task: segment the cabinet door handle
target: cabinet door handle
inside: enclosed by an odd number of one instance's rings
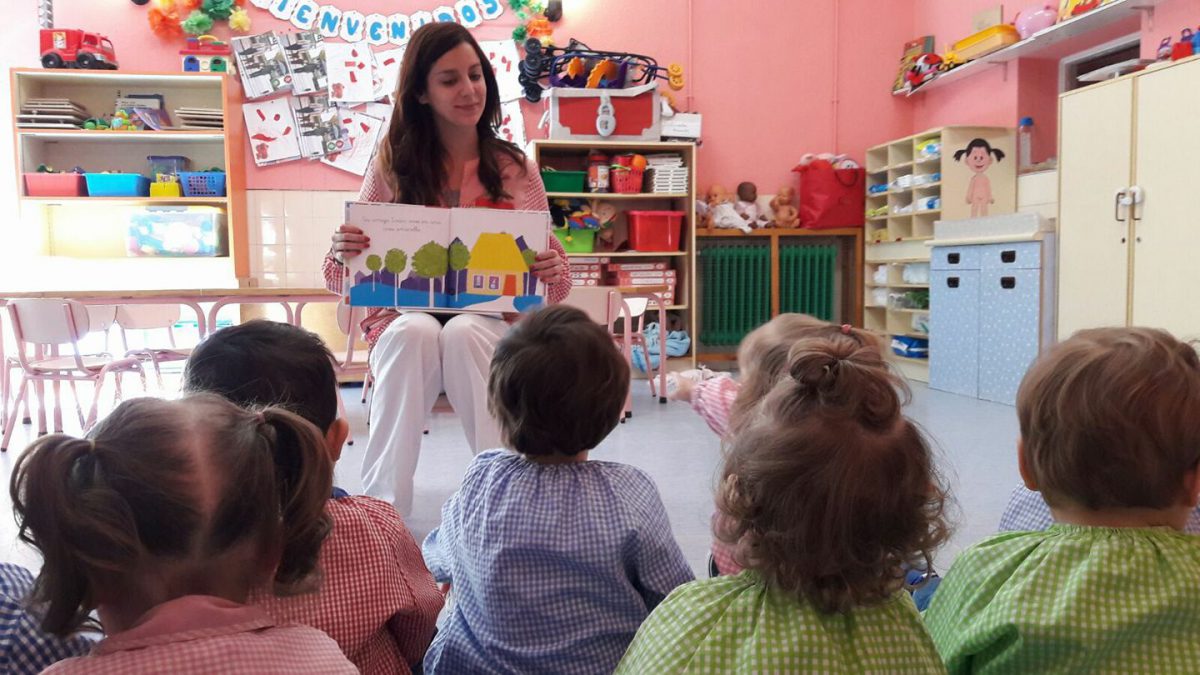
[[[1127,202],[1127,189],[1118,189],[1114,195],[1114,219],[1118,222],[1126,222],[1126,220],[1120,216],[1120,209],[1122,204]]]
[[[959,288],[960,282],[959,277],[947,277],[947,286],[950,288]]]
[[[1016,262],[1016,250],[1006,250],[1001,252],[1001,260],[1003,263],[1010,264]]]
[[[1144,189],[1136,185],[1129,188],[1130,215],[1134,222],[1138,222],[1143,219],[1138,215],[1142,204],[1144,203],[1145,198]]]
[[[947,256],[947,260],[949,264],[960,264],[960,253],[949,253]]]
[[[1011,289],[1015,288],[1016,284],[1015,277],[1001,277],[1000,284],[1003,289]]]

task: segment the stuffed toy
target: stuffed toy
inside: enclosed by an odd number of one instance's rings
[[[733,195],[721,185],[713,185],[708,192],[709,217],[712,227],[720,229],[738,229],[748,234],[753,231],[735,209]]]
[[[798,226],[799,221],[797,208],[793,204],[795,197],[795,191],[793,187],[785,186],[780,188],[770,203],[774,213],[774,223],[777,228],[794,228]]]
[[[734,206],[735,210],[749,226],[756,228],[770,227],[771,221],[758,205],[757,187],[752,182],[743,182],[738,185],[737,192],[737,201]]]

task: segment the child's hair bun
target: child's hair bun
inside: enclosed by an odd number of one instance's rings
[[[908,392],[903,382],[891,369],[878,349],[863,344],[854,334],[825,338],[812,338],[797,342],[789,351],[789,371],[798,400],[809,406],[837,409],[869,426],[886,426],[894,423],[903,404],[902,392]]]

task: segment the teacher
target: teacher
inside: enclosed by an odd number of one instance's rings
[[[515,146],[496,137],[500,106],[497,82],[484,52],[464,26],[448,22],[428,24],[414,32],[403,58],[390,128],[364,178],[358,200],[446,207],[453,206],[548,211],[547,200],[537,165]],[[371,347],[369,361],[375,384],[362,477],[365,493],[393,503],[403,516],[411,514],[414,475],[426,420],[442,390],[458,415],[473,453],[501,446],[500,431],[487,406],[487,374],[496,344],[509,328],[505,320],[491,316],[464,314],[454,316],[380,308],[369,311],[361,326]],[[343,224],[337,230],[322,269],[329,289],[341,294],[346,272],[344,261],[369,248],[370,238],[355,226]],[[551,236],[549,249],[539,252],[530,270],[546,285],[549,304],[566,299],[571,287],[568,263],[560,243]]]

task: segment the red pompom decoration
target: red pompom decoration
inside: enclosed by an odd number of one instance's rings
[[[176,0],[176,6],[181,16],[184,15],[191,13],[191,12],[200,8],[204,0]]]

